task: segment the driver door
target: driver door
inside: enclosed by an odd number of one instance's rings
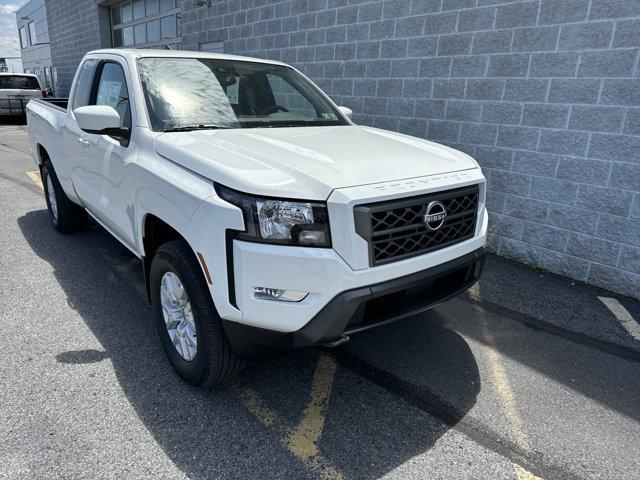
[[[83,159],[83,168],[78,170],[78,174],[83,176],[81,183],[85,186],[84,194],[86,206],[92,215],[123,242],[131,248],[135,246],[132,217],[130,180],[126,175],[127,156],[131,153],[128,148],[132,122],[132,117],[128,86],[123,65],[115,60],[102,61],[97,67],[95,80],[88,105],[105,105],[113,107],[120,115],[122,122],[122,129],[128,134],[122,137],[86,133],[86,149]]]

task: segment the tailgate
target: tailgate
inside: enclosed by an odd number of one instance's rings
[[[24,115],[26,112],[26,105],[31,99],[38,98],[42,98],[42,93],[38,90],[31,90],[11,89],[9,90],[0,90],[0,114],[19,114]]]

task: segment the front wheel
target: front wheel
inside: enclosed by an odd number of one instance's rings
[[[223,329],[220,318],[213,303],[203,274],[192,250],[184,241],[173,241],[161,246],[153,259],[150,270],[150,284],[154,314],[163,347],[172,366],[181,377],[191,384],[202,386],[209,386],[221,383],[236,375],[243,367],[244,363],[233,354]]]

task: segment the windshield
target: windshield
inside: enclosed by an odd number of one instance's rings
[[[153,130],[164,131],[185,128],[238,128],[331,125],[342,125],[346,124],[331,105],[313,86],[294,70],[285,66],[231,60],[186,58],[165,58],[144,58],[139,60],[139,70],[146,103]]]
[[[13,75],[0,75],[0,89],[19,89],[36,90],[40,90],[40,86],[38,82],[37,78],[29,76]]]

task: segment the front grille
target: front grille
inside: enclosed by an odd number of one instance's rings
[[[362,205],[354,207],[356,232],[368,242],[370,266],[374,266],[415,256],[446,247],[473,237],[475,232],[479,197],[479,187],[476,185],[462,188],[420,196]],[[424,220],[427,207],[431,201],[440,202],[444,207],[447,215],[441,227],[433,231],[428,229]]]

